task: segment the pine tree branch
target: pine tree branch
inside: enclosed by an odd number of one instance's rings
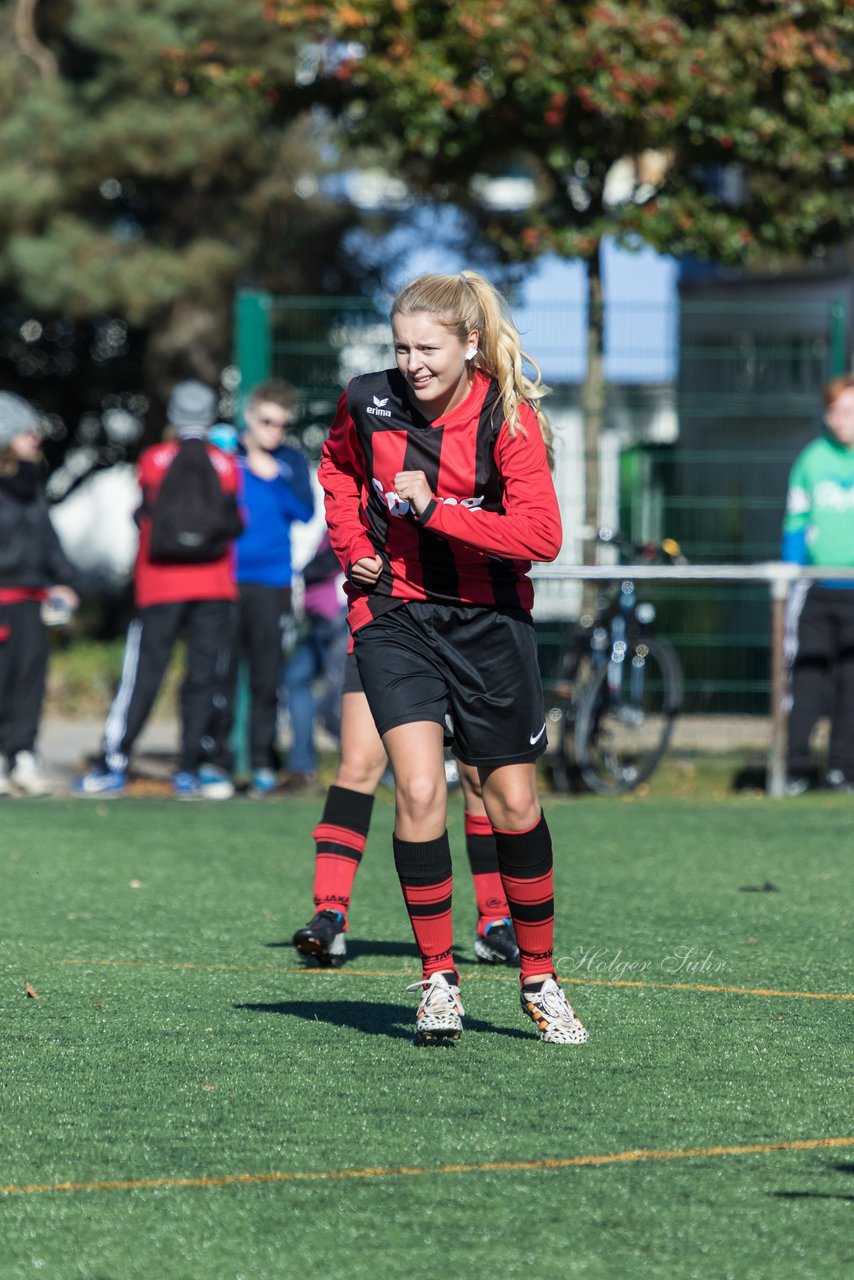
[[[35,12],[38,0],[17,0],[13,14],[14,34],[21,52],[36,65],[44,79],[54,79],[58,73],[58,65],[54,55],[38,38],[35,28]]]

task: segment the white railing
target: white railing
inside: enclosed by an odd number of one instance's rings
[[[765,562],[749,565],[704,565],[700,564],[668,565],[631,564],[562,566],[536,565],[531,575],[534,581],[563,581],[573,583],[583,580],[613,581],[618,580],[707,581],[765,582],[769,585],[770,605],[770,645],[771,669],[769,714],[771,729],[767,763],[767,793],[774,798],[785,794],[785,772],[787,721],[786,706],[786,665],[784,655],[784,614],[786,598],[790,587],[796,580],[854,581],[854,568],[849,569],[823,566],[803,566],[780,562]]]

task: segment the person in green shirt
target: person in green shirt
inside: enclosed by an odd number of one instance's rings
[[[786,790],[789,795],[799,795],[814,785],[816,774],[809,744],[818,717],[829,712],[831,727],[825,783],[833,790],[854,791],[854,580],[835,579],[829,574],[828,579],[797,583],[790,597],[789,618],[792,704],[789,719]],[[824,387],[825,433],[805,447],[796,460],[790,474],[783,530],[782,559],[788,562],[832,568],[854,568],[854,375],[841,375]]]

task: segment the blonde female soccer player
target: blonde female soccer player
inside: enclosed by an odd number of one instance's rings
[[[532,560],[551,561],[559,551],[562,534],[539,401],[543,388],[524,374],[520,339],[502,297],[485,278],[468,271],[458,275],[422,275],[404,288],[393,302],[391,317],[396,367],[354,378],[340,402],[319,468],[331,540],[348,579],[349,620],[362,683],[396,778],[394,858],[424,971],[415,1028],[421,1041],[459,1038],[464,1014],[453,956],[450,855],[447,832],[443,740],[450,721],[458,760],[479,770],[484,804],[495,834],[499,868],[520,952],[521,1005],[547,1043],[583,1043],[588,1035],[556,982],[553,966],[552,844],[538,796],[535,765],[547,742],[532,616],[533,588],[527,574]]]

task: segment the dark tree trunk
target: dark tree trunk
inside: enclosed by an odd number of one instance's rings
[[[605,413],[604,342],[604,306],[600,251],[598,246],[596,252],[587,262],[587,360],[581,395],[583,421],[584,477],[584,522],[594,535],[599,526],[600,476],[599,448]],[[596,563],[596,544],[592,539],[585,544],[583,563],[592,564]],[[596,594],[595,584],[587,583],[584,592],[585,608],[590,606]]]

